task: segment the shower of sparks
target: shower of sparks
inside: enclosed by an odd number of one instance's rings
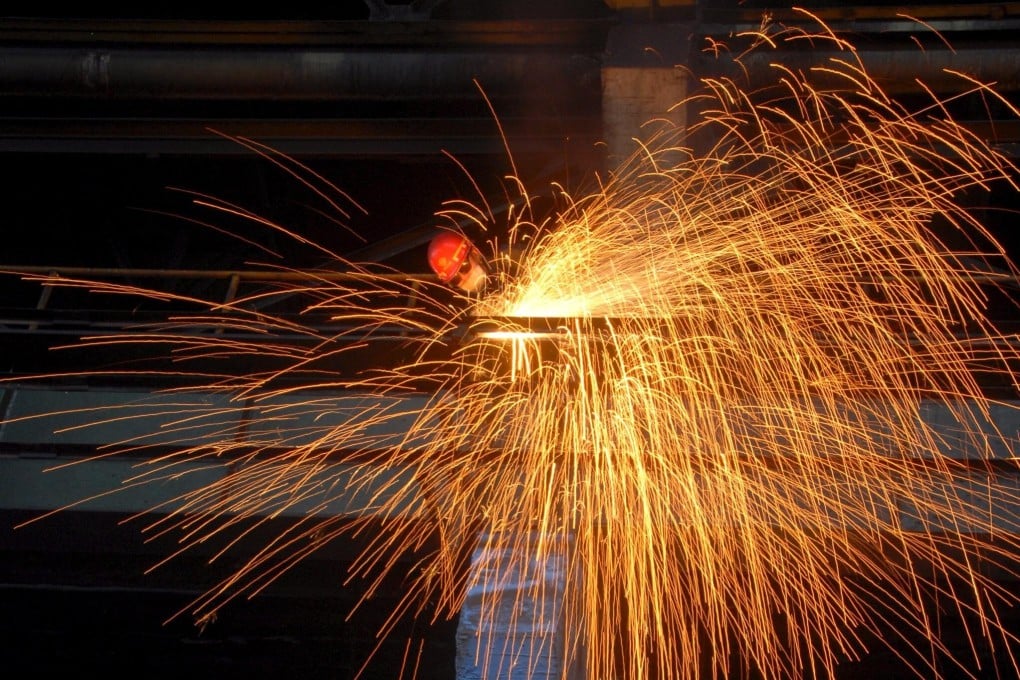
[[[383,518],[350,571],[376,589],[404,550],[428,549],[389,625],[403,615],[454,617],[479,578],[529,584],[522,597],[538,603],[554,598],[555,620],[527,620],[522,628],[554,630],[588,678],[721,677],[742,670],[773,678],[830,675],[841,662],[863,657],[869,632],[928,644],[903,660],[925,678],[943,672],[943,653],[964,668],[976,661],[943,646],[928,597],[947,592],[976,642],[1011,648],[1016,642],[996,613],[1016,600],[978,565],[1009,564],[1020,553],[1013,499],[995,473],[978,475],[963,456],[1012,463],[1010,433],[996,433],[993,408],[1009,408],[984,395],[979,377],[994,374],[1012,387],[1018,344],[986,319],[988,289],[1008,286],[1017,272],[982,224],[961,206],[961,196],[1014,180],[1010,162],[951,118],[947,100],[908,112],[883,93],[840,37],[765,26],[754,51],[810,39],[839,53],[807,74],[785,70],[777,53],[772,86],[745,90],[736,79],[708,79],[686,105],[699,116],[689,128],[664,130],[588,195],[558,194],[561,209],[547,221],[533,217],[526,193],[509,216],[510,246],[494,259],[500,286],[481,298],[465,298],[454,317],[430,280],[412,281],[326,253],[347,278],[303,270],[303,281],[226,304],[193,300],[208,311],[126,334],[83,339],[85,344],[169,346],[184,375],[191,360],[221,360],[224,372],[170,392],[181,402],[167,427],[116,448],[133,455],[177,438],[182,443],[141,465],[132,485],[174,478],[199,464],[224,470],[220,478],[152,511],[150,535],[178,534],[183,552],[203,541],[232,541],[278,515],[300,510],[300,519],[184,612],[204,621],[233,598],[255,594],[322,546]],[[418,361],[340,381],[329,372],[330,358],[381,335],[418,346]],[[308,313],[329,316],[339,330],[324,332],[259,310],[280,296],[303,296]],[[436,217],[492,230],[496,220],[487,206],[453,202]],[[89,280],[39,277],[46,284],[173,299],[169,294]],[[247,375],[237,369],[252,352],[279,360],[280,370]],[[992,87],[961,76],[962,89],[1018,114]],[[468,569],[467,558],[479,548],[503,556],[496,572]],[[534,577],[534,565],[555,563],[569,576],[560,589]],[[200,203],[291,233],[235,207],[200,196]],[[958,430],[951,436],[923,415],[942,408]],[[304,169],[254,142],[244,142],[302,177]],[[228,397],[216,408],[187,401],[191,391]],[[482,604],[482,631],[498,617],[495,600]],[[521,604],[515,616],[547,617],[550,609]],[[338,517],[334,503],[353,496],[361,505]],[[137,408],[110,418],[148,418],[152,409]]]

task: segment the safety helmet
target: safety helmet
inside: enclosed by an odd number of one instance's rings
[[[442,231],[431,240],[428,249],[428,263],[439,279],[444,283],[449,283],[464,268],[469,266],[469,257],[473,246],[467,239],[456,233],[449,231]]]

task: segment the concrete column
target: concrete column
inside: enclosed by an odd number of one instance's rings
[[[568,580],[568,555],[573,543],[566,537],[544,539],[549,554],[540,560],[535,557],[538,536],[482,534],[473,556],[465,603],[461,611],[457,632],[456,680],[569,680],[583,677],[566,658],[568,632],[564,628],[563,603]]]
[[[687,96],[691,75],[689,70],[691,25],[678,23],[625,23],[613,28],[609,33],[602,74],[602,105],[603,129],[607,146],[607,160],[610,170],[639,149],[638,140],[645,141],[665,125],[685,126],[685,106],[678,106]]]

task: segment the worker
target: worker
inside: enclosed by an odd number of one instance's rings
[[[442,282],[469,294],[481,292],[486,286],[489,274],[486,263],[480,251],[463,235],[453,231],[443,230],[434,237],[428,246],[428,261],[432,270]]]

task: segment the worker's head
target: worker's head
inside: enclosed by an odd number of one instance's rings
[[[428,261],[431,268],[441,281],[469,293],[480,291],[486,285],[487,273],[483,258],[477,248],[464,236],[451,231],[441,231],[430,242],[428,250]]]

